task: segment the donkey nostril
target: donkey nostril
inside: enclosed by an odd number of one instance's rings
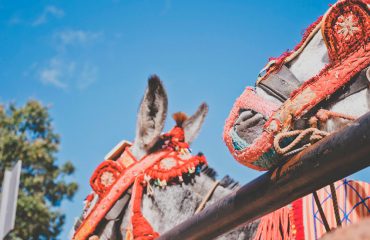
[[[240,126],[243,127],[247,128],[255,126],[259,123],[264,120],[262,114],[256,113],[258,114],[256,114],[252,117],[241,122]]]
[[[265,117],[261,114],[255,112],[251,110],[245,110],[240,112],[238,118],[235,122],[233,128],[233,139],[237,137],[241,139],[247,144],[251,144],[262,132],[263,131],[263,127],[266,121]]]
[[[235,125],[237,125],[244,121],[245,121],[253,117],[255,113],[250,110],[246,110],[242,112],[241,112],[236,122],[235,121]]]

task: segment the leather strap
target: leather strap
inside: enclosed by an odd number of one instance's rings
[[[301,84],[291,71],[284,65],[281,70],[277,73],[273,73],[266,79],[257,84],[264,90],[269,94],[277,98],[283,102],[287,100],[290,96],[291,92],[299,88]],[[339,101],[344,99],[367,88],[369,88],[370,84],[366,74],[368,66],[355,76],[353,78],[349,83],[345,85],[335,99],[335,101]]]
[[[364,69],[351,80],[344,88],[337,100],[342,100],[348,97],[369,87],[370,83],[368,78],[367,80],[366,72],[369,67],[368,67]]]
[[[264,80],[258,83],[258,86],[262,88],[264,90],[269,94],[277,98],[281,101],[283,102],[287,100],[290,96],[291,92],[292,92],[297,89],[302,85],[299,81],[295,76],[289,69],[289,68],[284,65],[283,65],[280,71],[276,73],[272,73]]]

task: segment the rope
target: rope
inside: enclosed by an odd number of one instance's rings
[[[310,134],[311,134],[310,141],[311,142],[315,142],[330,134],[328,132],[322,131],[316,128],[307,128],[309,129],[301,130],[294,130],[289,132],[285,132],[277,134],[274,140],[274,147],[276,152],[281,155],[285,154],[289,152],[303,140],[303,138]],[[294,137],[292,136],[297,136],[293,141],[285,147],[281,147],[280,144],[281,140],[288,137]]]
[[[310,118],[309,123],[311,127],[307,129],[303,130],[295,130],[287,132],[280,133],[275,136],[274,141],[274,147],[277,153],[281,155],[288,156],[292,155],[302,150],[311,144],[320,140],[324,137],[329,135],[329,133],[318,129],[318,121],[327,122],[331,118],[340,118],[352,121],[356,119],[354,116],[335,112],[323,109],[320,109],[316,114],[316,115]],[[310,144],[307,144],[298,149],[292,150],[295,147],[309,134],[311,134],[310,139]],[[285,147],[280,147],[280,142],[284,139],[288,137],[292,137],[295,136],[297,137],[289,144]]]
[[[293,151],[288,152],[283,155],[285,158],[288,157],[289,157],[296,154],[297,153],[303,150],[309,146],[311,144],[305,144],[305,145],[297,149],[291,150]]]
[[[321,205],[316,191],[315,191],[311,194],[313,194],[315,202],[321,217],[325,228],[327,233],[331,231],[327,220]]]
[[[336,191],[335,187],[333,183],[329,184],[332,196],[333,205],[336,221],[337,223],[337,227],[340,227],[342,225],[341,222],[339,211],[338,202],[337,198]]]
[[[327,122],[331,118],[340,118],[352,121],[356,119],[354,116],[349,115],[330,111],[324,109],[320,109],[315,115],[309,119],[310,128],[303,130],[295,130],[287,132],[280,133],[275,136],[274,141],[274,147],[276,152],[281,155],[284,155],[284,157],[290,156],[304,149],[313,143],[319,141],[324,137],[329,135],[329,133],[318,129],[318,121]],[[330,188],[337,227],[341,227],[341,221],[339,212],[338,201],[334,184],[330,183]],[[327,220],[323,210],[316,191],[312,193],[326,231],[327,232],[331,231]],[[280,142],[284,139],[288,137],[293,137],[296,136],[296,137],[292,142],[285,147],[280,147]],[[301,147],[297,149],[292,149],[295,147],[308,135],[311,135],[309,139],[310,143],[306,144]]]
[[[323,109],[321,109],[317,112],[316,116],[320,121],[325,122],[330,118],[340,118],[353,121],[354,120],[357,118],[353,116],[341,113],[331,111]]]
[[[194,214],[196,214],[200,212],[205,206],[205,205],[208,201],[215,190],[219,184],[219,181],[216,181],[212,187],[205,196],[200,204]]]

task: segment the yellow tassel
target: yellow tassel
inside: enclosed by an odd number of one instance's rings
[[[131,229],[127,229],[126,233],[126,237],[125,240],[133,240],[133,234]]]

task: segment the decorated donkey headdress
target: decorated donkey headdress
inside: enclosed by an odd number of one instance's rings
[[[370,19],[369,2],[358,0],[342,0],[330,7],[326,14],[311,25],[305,33],[301,42],[291,51],[284,53],[280,57],[271,59],[259,75],[255,87],[247,87],[234,104],[224,128],[224,140],[234,158],[244,165],[257,170],[274,170],[271,177],[272,181],[278,181],[280,176],[284,174],[284,162],[304,148],[326,136],[342,123],[347,123],[370,110],[369,93],[370,69]],[[364,182],[341,180],[295,201],[288,205],[262,218],[254,240],[286,239],[305,240],[319,238],[333,227],[353,223],[364,217],[370,216],[370,184]]]
[[[162,134],[167,113],[167,96],[162,84],[157,76],[150,76],[148,86],[139,108],[135,141],[132,144],[126,141],[121,142],[106,156],[104,161],[96,168],[90,180],[93,191],[87,198],[83,217],[72,239],[86,239],[93,235],[99,224],[115,205],[120,198],[130,189],[131,193],[130,208],[130,221],[127,227],[126,239],[152,239],[158,236],[141,212],[141,205],[142,195],[145,190],[148,195],[152,193],[152,185],[164,188],[168,185],[189,181],[194,175],[199,173],[201,166],[207,163],[203,154],[191,155],[189,144],[193,141],[200,129],[208,110],[208,106],[204,102],[193,116],[189,117],[180,112],[173,115],[176,125],[169,132]]]
[[[302,126],[302,120],[316,112],[326,100],[337,95],[344,98],[361,90],[367,88],[366,69],[370,62],[370,24],[369,9],[366,3],[360,0],[343,0],[333,5],[323,17],[321,17],[308,28],[301,42],[291,51],[285,53],[278,58],[271,59],[260,74],[256,83],[257,93],[253,87],[248,87],[236,101],[225,125],[224,132],[224,139],[232,155],[242,164],[257,170],[267,170],[275,167],[281,163],[284,154],[292,150],[292,137],[297,133],[285,134]],[[310,69],[320,66],[319,61],[305,62],[306,72],[298,76],[294,74],[292,68],[294,61],[311,51],[305,51],[311,40],[321,32],[326,48],[324,56],[327,63],[318,74],[313,76],[309,75]],[[258,113],[251,121],[259,124],[258,128],[238,134],[236,128],[242,127],[238,121],[242,121],[254,113]],[[308,132],[323,137],[326,133],[310,129]],[[317,119],[327,119],[327,115],[321,111]],[[253,132],[253,137],[239,136]],[[313,118],[310,126],[315,127],[316,122]],[[266,97],[262,97],[260,92],[264,92]],[[312,52],[317,55],[322,52]],[[347,116],[341,115],[341,117],[350,118]]]

